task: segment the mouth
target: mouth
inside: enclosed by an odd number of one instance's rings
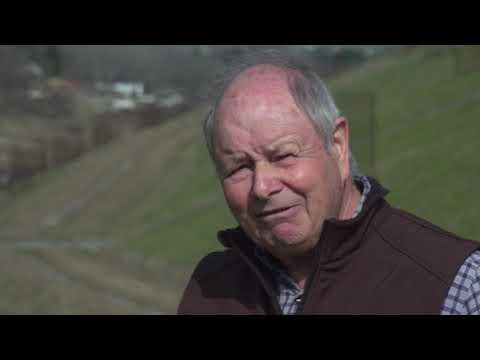
[[[294,206],[283,207],[262,211],[257,214],[257,218],[263,221],[282,220],[292,216],[296,213],[298,209],[298,205],[292,205]]]

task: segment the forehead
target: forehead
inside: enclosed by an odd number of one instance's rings
[[[243,111],[245,105],[254,105],[259,102],[272,101],[293,102],[289,91],[288,82],[292,77],[293,73],[289,70],[270,65],[260,65],[247,70],[237,76],[226,89],[222,97],[218,107],[219,118],[224,112],[231,111],[238,111],[240,107]]]
[[[216,136],[220,143],[234,143],[241,134],[253,140],[272,141],[283,134],[296,133],[300,136],[306,136],[316,134],[313,126],[303,111],[298,108],[291,94],[289,87],[289,82],[295,74],[284,69],[269,65],[261,65],[246,71],[238,76],[225,91],[217,109],[215,128]]]

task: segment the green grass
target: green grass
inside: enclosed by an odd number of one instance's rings
[[[228,211],[202,139],[201,124],[205,108],[182,115],[159,128],[149,129],[101,148],[62,168],[36,178],[13,200],[5,195],[0,199],[7,205],[0,209],[0,238],[17,239],[47,238],[60,240],[107,239],[118,241],[132,251],[191,268],[207,252],[221,248],[216,239],[216,231],[236,224]],[[439,50],[435,53],[425,48],[420,48],[412,52],[388,56],[346,73],[329,83],[337,96],[340,109],[351,122],[352,146],[363,169],[369,174],[374,170],[370,146],[374,146],[376,175],[391,192],[388,198],[393,204],[411,211],[465,237],[480,239],[480,226],[477,220],[478,194],[476,187],[480,179],[480,172],[477,161],[480,107],[479,101],[464,101],[479,92],[480,72],[457,73],[454,52]],[[48,225],[48,220],[62,212],[64,216],[57,226]],[[371,140],[371,122],[375,121],[375,139]],[[463,62],[476,60],[471,54],[463,58]]]
[[[452,51],[443,51],[430,56],[424,48],[398,59],[388,59],[380,61],[385,64],[372,73],[360,70],[345,76],[359,80],[352,86],[357,92],[366,91],[374,92],[376,97],[375,119],[377,123],[377,135],[375,142],[378,178],[392,191],[388,198],[393,204],[407,209],[465,237],[480,239],[480,227],[476,220],[478,193],[475,186],[480,178],[480,170],[476,163],[476,154],[479,149],[477,137],[480,127],[477,120],[480,113],[479,95],[480,73],[476,67],[467,66],[466,62],[480,59],[472,56],[473,51],[467,47],[468,56],[462,58],[464,68],[473,69],[468,72],[458,72]],[[333,84],[336,91],[352,91],[344,79],[340,78]]]
[[[202,109],[185,115],[159,128],[150,129],[99,149],[64,167],[34,178],[16,195],[14,200],[0,210],[0,220],[3,224],[0,235],[4,239],[51,239],[64,240],[113,239],[150,256],[156,256],[173,263],[190,266],[198,259],[199,254],[220,247],[215,238],[215,224],[228,227],[234,223],[224,208],[224,201],[200,134],[200,124]],[[48,225],[49,221],[56,216],[60,220],[57,226]],[[201,237],[189,239],[189,232]]]

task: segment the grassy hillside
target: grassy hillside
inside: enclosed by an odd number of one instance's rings
[[[391,189],[390,201],[465,237],[480,239],[480,227],[477,220],[479,191],[475,187],[480,179],[480,169],[477,165],[476,154],[480,147],[477,138],[480,131],[478,120],[480,113],[480,57],[477,50],[466,49],[464,54],[450,51],[433,51],[427,48],[421,48],[407,56],[395,57],[346,75],[335,83],[337,91],[372,91],[376,96],[375,118],[377,123],[378,135],[376,140],[377,174],[384,184]],[[355,122],[355,113],[350,119]]]
[[[182,116],[160,128],[150,129],[106,146],[88,154],[72,164],[35,178],[15,195],[2,194],[0,246],[6,259],[0,267],[0,282],[6,290],[0,300],[0,312],[33,313],[173,313],[192,268],[200,255],[220,246],[215,241],[216,226],[228,226],[233,223],[228,212],[223,211],[224,203],[199,135],[199,115],[202,110]]]
[[[15,198],[8,207],[0,210],[0,216],[4,225],[0,233],[3,238],[23,240],[35,238],[65,240],[108,239],[120,240],[145,253],[158,255],[167,260],[188,264],[200,253],[215,245],[215,230],[211,228],[219,223],[223,225],[231,223],[229,215],[222,211],[223,201],[215,180],[213,170],[206,156],[199,132],[200,117],[198,111],[185,115],[160,128],[154,128],[117,142],[89,154],[79,161],[42,177],[34,178],[31,191],[27,190]],[[190,239],[192,232],[200,239],[206,238],[210,241]],[[211,217],[211,211],[224,215]]]
[[[168,300],[161,308],[171,312],[193,266],[206,252],[220,248],[215,237],[217,229],[235,224],[225,205],[201,136],[201,123],[206,109],[201,109],[183,115],[158,128],[148,129],[88,154],[74,163],[36,178],[16,196],[3,195],[0,199],[5,205],[0,210],[0,244],[18,244],[23,241],[46,241],[59,244],[74,242],[110,241],[115,249],[101,259],[103,268],[85,275],[75,263],[87,264],[96,270],[97,259],[83,252],[28,252],[52,266],[63,263],[63,270],[100,287],[109,281],[102,274],[114,274],[117,283],[130,284],[133,280],[117,274],[149,272],[139,277],[152,286],[139,301],[148,304],[150,309],[161,292],[156,286],[167,288]],[[351,121],[353,147],[365,172],[375,171],[377,176],[392,193],[387,197],[393,204],[409,210],[465,237],[480,239],[480,226],[477,220],[479,194],[475,187],[480,180],[480,172],[477,161],[480,108],[480,72],[472,65],[466,72],[460,72],[458,59],[449,51],[436,51],[420,48],[414,51],[383,58],[347,73],[329,83],[338,96],[340,108]],[[79,309],[75,294],[81,291],[75,288],[63,309],[67,312]],[[104,307],[95,306],[85,307],[85,312],[100,312],[112,307],[111,300],[103,300]],[[25,295],[21,290],[12,287],[11,300]],[[136,266],[131,267],[127,256],[141,256]],[[57,298],[50,292],[45,303],[54,303]],[[22,274],[25,284],[39,281]],[[375,168],[370,157],[372,145],[375,152]],[[370,125],[372,121],[376,123],[372,142]],[[157,264],[138,271],[142,263]],[[131,289],[119,289],[114,291],[138,293]],[[118,306],[118,312],[128,311],[124,305]],[[100,301],[92,295],[86,301]],[[40,304],[35,309],[50,309]],[[23,257],[17,264],[28,263]],[[11,283],[0,277],[0,283]]]

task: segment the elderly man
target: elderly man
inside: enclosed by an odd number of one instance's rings
[[[260,62],[240,71],[229,80],[204,125],[207,144],[216,167],[229,208],[239,223],[239,228],[219,232],[219,241],[228,249],[207,255],[196,268],[181,300],[178,314],[471,314],[480,312],[480,255],[478,243],[462,239],[410,214],[390,206],[383,197],[388,193],[375,179],[359,175],[349,148],[349,128],[347,119],[340,116],[332,98],[323,83],[312,71],[288,63]]]

